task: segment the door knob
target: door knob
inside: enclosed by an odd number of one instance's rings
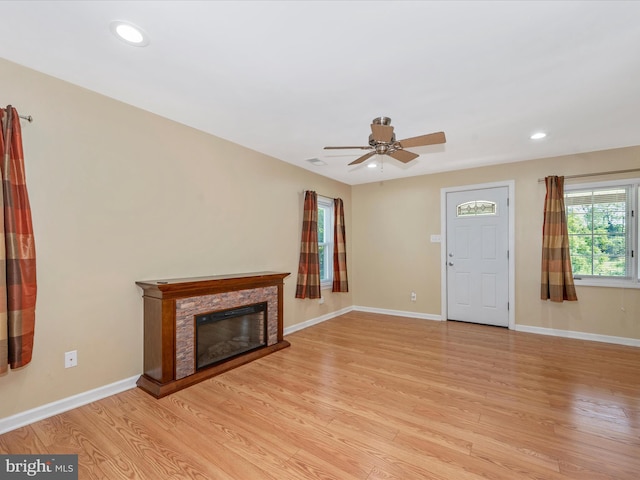
[[[454,264],[451,262],[448,263],[449,266],[453,266]]]

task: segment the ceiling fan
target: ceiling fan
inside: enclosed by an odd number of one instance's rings
[[[359,164],[367,160],[376,154],[387,155],[404,163],[408,163],[420,155],[404,150],[407,148],[439,144],[444,144],[446,140],[444,132],[438,132],[397,141],[394,132],[394,127],[390,125],[392,120],[388,117],[380,117],[373,119],[371,126],[372,133],[369,137],[369,146],[343,146],[339,147],[333,146],[324,147],[324,149],[355,149],[372,150],[348,164],[353,165]]]

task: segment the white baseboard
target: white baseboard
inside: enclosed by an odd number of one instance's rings
[[[136,387],[139,374],[104,386],[50,403],[12,416],[0,419],[0,435],[5,433],[81,406]],[[351,311],[357,311],[438,321],[442,320],[440,315],[357,306],[349,307],[285,328],[283,333],[285,335],[301,330],[347,313]],[[602,335],[515,324],[515,331],[602,342],[629,346],[640,347],[640,339]]]
[[[593,341],[623,345],[628,346],[640,347],[640,339],[603,335],[572,331],[522,325],[516,324],[514,330],[524,332],[553,336]],[[351,310],[373,313],[431,320],[440,321],[444,320],[440,315],[411,312],[358,306],[354,306]]]
[[[359,306],[354,306],[352,310],[372,313],[376,313],[395,316],[400,316],[404,317],[438,321],[442,321],[442,317],[439,315],[414,312],[385,309],[367,307]]]
[[[353,310],[353,307],[347,307],[340,310],[326,314],[322,316],[311,319],[289,327],[284,328],[283,334],[287,335],[320,323],[347,313]]]
[[[350,312],[351,311],[360,311],[364,312],[406,317],[440,321],[442,316],[436,315],[413,312],[384,309],[356,306],[349,307],[312,319],[300,323],[286,328],[284,330],[284,336],[309,327]]]
[[[50,403],[33,409],[0,419],[0,434],[2,434],[33,423],[98,400],[136,387],[136,383],[140,375],[136,375],[104,386]]]
[[[568,338],[586,340],[623,345],[628,346],[640,347],[640,339],[636,339],[624,337],[611,336],[572,331],[563,330],[548,328],[523,325],[516,324],[515,329],[516,331]]]

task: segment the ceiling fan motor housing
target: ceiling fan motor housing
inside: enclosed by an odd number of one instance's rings
[[[394,145],[396,142],[397,144],[396,140],[395,133],[394,133],[389,143],[380,141],[374,139],[373,134],[369,134],[369,145],[375,148],[378,154],[379,153],[384,153],[379,151],[378,152],[379,147],[385,147],[383,146]]]
[[[389,148],[389,145],[383,143],[379,143],[375,145],[375,150],[377,154],[385,154]]]

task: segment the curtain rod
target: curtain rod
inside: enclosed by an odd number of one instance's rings
[[[335,199],[334,198],[333,196],[328,196],[317,192],[316,190],[312,189],[304,189],[302,192],[303,196],[307,191],[315,191],[317,195],[323,197],[331,199]]]
[[[628,173],[636,172],[640,172],[640,168],[635,168],[637,169],[632,169],[612,171],[599,172],[584,174],[569,175],[563,177],[566,179],[581,178],[595,176],[610,175]],[[538,178],[538,183],[544,183],[546,179],[542,178]]]
[[[30,123],[34,122],[33,121],[33,117],[30,115],[20,115],[19,113],[18,117],[27,121]],[[13,106],[9,105],[5,108],[10,108]]]

